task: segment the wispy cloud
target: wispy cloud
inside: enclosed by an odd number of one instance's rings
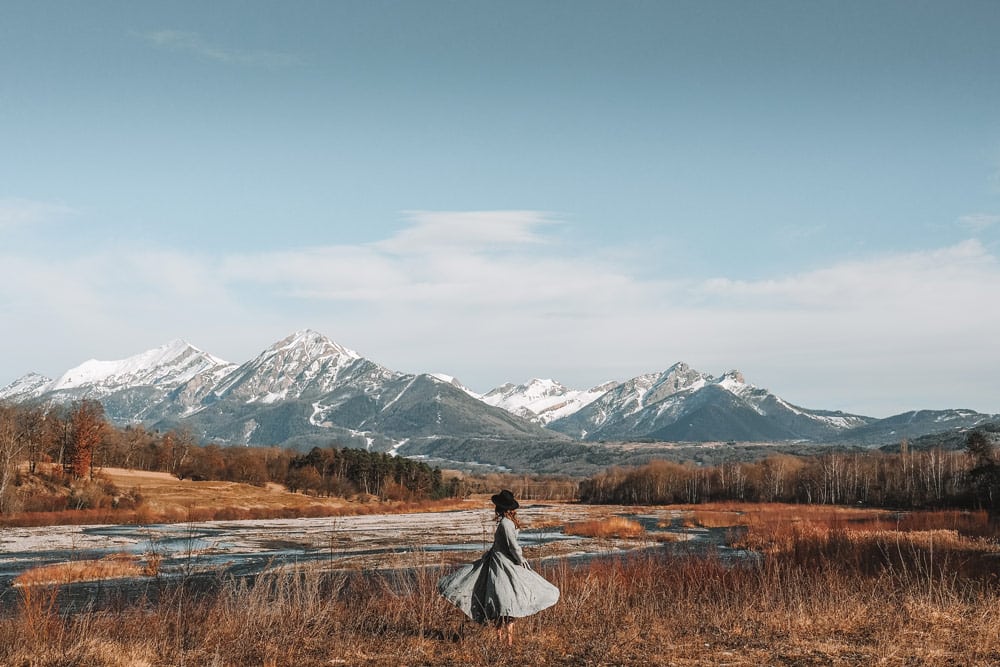
[[[1000,215],[983,213],[975,213],[977,214],[963,215],[956,220],[957,224],[963,228],[973,233],[978,233],[996,225],[1000,224]]]
[[[1000,311],[988,307],[1000,291],[1000,263],[985,245],[976,240],[922,252],[890,253],[755,281],[725,274],[711,280],[695,280],[663,270],[653,279],[646,266],[602,251],[583,253],[560,242],[567,227],[543,211],[409,213],[404,229],[375,242],[212,256],[141,248],[106,248],[68,262],[6,257],[0,249],[0,306],[8,316],[34,325],[0,329],[0,349],[38,350],[38,358],[52,365],[55,352],[70,356],[55,368],[32,366],[22,369],[57,372],[111,347],[109,354],[131,354],[179,335],[224,358],[241,362],[288,331],[308,325],[399,371],[447,371],[478,389],[543,374],[580,387],[663,368],[680,359],[712,373],[741,366],[749,377],[806,406],[862,410],[881,401],[886,414],[896,408],[963,406],[983,408],[997,394],[989,379],[1000,375],[1000,358],[995,353],[995,334],[1000,328]]]
[[[0,229],[48,222],[66,217],[75,213],[75,210],[70,207],[60,204],[17,198],[0,198]]]
[[[264,50],[246,50],[221,46],[206,39],[197,32],[173,30],[160,30],[139,34],[143,39],[157,47],[187,53],[219,62],[230,64],[273,67],[282,67],[297,64],[301,61],[296,55]]]
[[[389,239],[373,244],[381,250],[398,254],[428,253],[441,251],[450,252],[461,249],[486,251],[506,249],[513,246],[541,243],[545,240],[542,230],[546,227],[558,223],[549,213],[527,210],[512,210],[508,211],[414,211],[406,212],[408,227]]]

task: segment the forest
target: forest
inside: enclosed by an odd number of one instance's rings
[[[964,451],[947,451],[937,448],[917,451],[901,441],[899,451],[829,452],[811,456],[775,454],[754,462],[729,462],[714,466],[656,460],[637,467],[611,467],[589,477],[498,475],[450,477],[420,461],[331,444],[305,453],[274,447],[203,445],[188,431],[151,431],[138,424],[118,428],[107,421],[100,402],[86,400],[48,408],[0,405],[0,515],[20,511],[55,511],[126,505],[141,502],[101,481],[95,473],[104,466],[169,473],[180,479],[232,481],[260,486],[271,482],[285,485],[290,491],[319,496],[351,497],[360,494],[387,500],[418,500],[457,497],[505,485],[523,498],[577,500],[586,503],[642,505],[691,504],[720,501],[850,505],[901,508],[952,508],[1000,510],[1000,469],[994,432],[974,429],[966,434]]]
[[[912,451],[903,440],[899,452],[889,453],[874,450],[857,453],[830,452],[814,456],[775,455],[756,462],[727,463],[719,466],[699,466],[660,461],[633,468],[610,468],[581,482],[578,496],[581,502],[648,505],[665,504],[691,504],[720,501],[800,503],[902,508],[952,508],[1000,510],[1000,467],[992,432],[974,430],[967,433],[965,451],[946,451],[939,449]]]
[[[198,444],[192,433],[184,431],[151,432],[140,425],[117,427],[108,422],[100,402],[82,401],[66,406],[54,406],[49,409],[0,405],[0,515],[21,511],[53,511],[121,507],[142,501],[100,479],[100,468],[111,467],[169,473],[180,479],[230,481],[260,486],[272,482],[286,485],[291,490],[319,496],[348,497],[361,494],[387,500],[417,500],[445,498],[463,493],[459,479],[444,480],[440,470],[411,459],[357,449],[338,448],[334,442],[327,448],[315,448],[306,454],[278,448]]]

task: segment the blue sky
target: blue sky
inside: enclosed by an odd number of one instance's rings
[[[180,337],[230,361],[243,361],[293,330],[311,327],[393,369],[451,373],[476,390],[539,375],[580,388],[665,368],[679,359],[716,375],[734,367],[795,404],[882,416],[913,408],[966,407],[1000,413],[1000,264],[1000,5],[995,2],[365,2],[228,3],[6,2],[0,34],[0,386],[31,370],[53,376],[91,357],[116,360]]]

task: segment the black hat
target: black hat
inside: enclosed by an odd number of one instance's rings
[[[507,490],[502,490],[499,494],[493,495],[491,499],[498,511],[509,511],[518,509],[519,505],[518,501],[515,499],[511,491]]]

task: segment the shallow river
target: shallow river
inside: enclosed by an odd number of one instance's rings
[[[158,576],[117,581],[80,583],[62,587],[62,603],[77,607],[124,595],[129,598],[148,594],[150,587],[180,578],[243,577],[287,566],[307,566],[333,570],[397,570],[428,566],[442,567],[473,560],[490,546],[495,528],[491,510],[477,509],[411,514],[355,516],[330,518],[224,521],[153,525],[106,525],[0,529],[0,609],[8,609],[20,598],[12,580],[25,570],[47,564],[95,559],[120,552],[161,559]],[[744,559],[747,554],[726,548],[727,529],[680,528],[678,513],[660,509],[560,504],[525,504],[518,513],[527,527],[519,535],[527,557],[534,562],[556,558],[576,559],[602,557],[643,549],[665,549],[701,554],[710,549],[726,558]],[[639,520],[649,532],[640,540],[593,539],[564,534],[563,529],[567,523],[615,515]]]

